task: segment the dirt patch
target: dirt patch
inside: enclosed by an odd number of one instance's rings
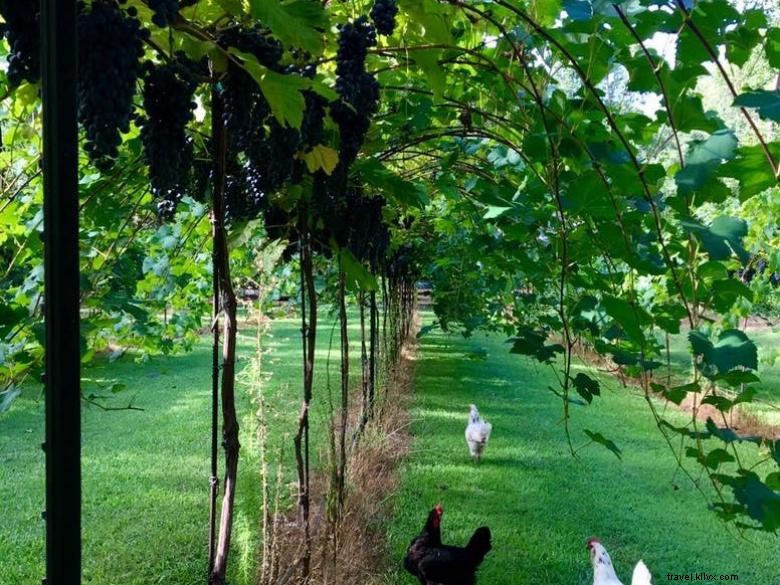
[[[750,316],[742,321],[742,328],[746,330],[763,330],[772,329],[778,325],[774,320],[758,316]]]
[[[738,404],[727,413],[722,413],[716,408],[709,404],[700,404],[705,395],[701,393],[689,393],[679,406],[680,409],[691,414],[695,413],[697,420],[705,422],[710,418],[720,426],[726,426],[742,436],[758,436],[770,439],[780,439],[780,426],[769,424],[756,415],[742,408]],[[733,399],[734,397],[721,392],[719,393]],[[660,394],[655,394],[658,398],[663,399]],[[677,406],[670,402],[670,405]]]
[[[664,395],[650,390],[651,394],[661,400],[665,400],[668,406],[695,416],[698,421],[705,422],[710,418],[720,426],[726,426],[741,435],[759,436],[770,439],[780,439],[780,426],[769,424],[758,416],[739,405],[735,406],[725,415],[712,405],[701,403],[707,393],[688,393],[683,401],[678,405],[665,399]],[[576,354],[582,361],[604,373],[611,375],[619,380],[624,387],[630,386],[639,389],[644,392],[643,380],[639,378],[628,375],[623,368],[608,358],[581,344],[576,350]],[[661,376],[655,381],[651,373],[649,382],[656,381],[665,385],[674,385],[686,383],[680,378]],[[718,394],[733,400],[737,395],[719,389]],[[763,321],[766,328],[773,325],[766,325],[767,321]]]

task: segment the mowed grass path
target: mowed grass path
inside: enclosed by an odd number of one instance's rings
[[[577,462],[569,455],[563,431],[561,401],[546,388],[556,383],[550,369],[510,353],[502,336],[463,338],[437,332],[421,338],[413,412],[413,453],[401,472],[401,488],[394,501],[395,519],[387,529],[394,570],[386,582],[411,585],[416,582],[399,567],[408,541],[420,531],[428,511],[438,501],[444,505],[443,538],[446,543],[464,545],[476,527],[487,524],[493,532],[493,549],[482,566],[478,583],[490,585],[580,585],[593,583],[585,542],[590,535],[601,537],[623,581],[628,584],[636,560],[644,559],[658,584],[667,582],[667,573],[701,572],[738,575],[740,584],[780,585],[780,537],[761,533],[748,534],[749,542],[730,535],[685,478],[675,474],[675,464],[641,396],[621,387],[611,378],[602,378],[602,395],[589,408],[573,407],[572,437],[576,446],[588,441],[581,429],[587,428],[613,439],[623,451],[622,462],[599,444],[583,449]],[[476,403],[493,426],[493,434],[483,462],[476,468],[469,459],[464,434],[469,404]],[[474,359],[486,349],[487,360]]]
[[[207,337],[191,353],[137,363],[127,358],[114,363],[97,362],[82,373],[88,381],[105,383],[120,381],[128,388],[110,402],[115,406],[126,405],[130,399],[145,411],[104,412],[91,406],[82,408],[83,520],[83,582],[98,585],[191,585],[205,582],[207,563],[207,531],[209,495],[211,352]],[[43,402],[39,388],[29,388],[0,419],[0,585],[39,585],[44,574],[44,525],[40,515],[44,505]],[[267,344],[275,350],[265,358],[266,370],[274,374],[267,384],[269,450],[274,461],[284,441],[285,502],[292,502],[288,485],[295,480],[292,437],[297,426],[301,393],[300,321],[293,319],[275,321]],[[239,383],[237,393],[242,445],[236,500],[236,514],[229,574],[230,585],[253,585],[258,554],[260,506],[259,459],[255,431],[255,411],[245,384]],[[312,421],[312,460],[323,450],[327,409],[324,371],[332,319],[323,315],[320,324]],[[247,325],[239,332],[238,369],[243,371],[256,351],[253,327]],[[338,389],[338,336],[331,357],[331,383]],[[356,330],[352,328],[351,358],[359,356]],[[220,480],[224,470],[220,447]],[[355,363],[352,374],[359,377],[359,369]]]

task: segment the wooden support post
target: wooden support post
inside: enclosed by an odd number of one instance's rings
[[[46,473],[46,584],[51,585],[78,585],[81,581],[81,517],[80,415],[79,272],[79,218],[78,169],[76,0],[41,0],[44,217],[44,297],[46,336],[45,345]]]

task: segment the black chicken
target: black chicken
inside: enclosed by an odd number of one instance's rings
[[[422,585],[474,585],[476,581],[476,571],[486,555],[491,549],[491,534],[488,527],[479,527],[464,548],[442,544],[440,528],[441,518],[443,511],[439,504],[429,513],[427,521],[421,533],[411,542],[404,559],[404,568],[418,579]]]

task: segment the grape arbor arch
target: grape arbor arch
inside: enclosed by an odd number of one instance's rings
[[[760,293],[735,277],[759,262],[778,265],[770,242],[753,239],[747,252],[748,225],[742,218],[714,213],[727,200],[772,202],[778,190],[777,92],[777,13],[743,3],[741,11],[727,1],[569,2],[547,4],[515,1],[471,2],[447,0],[414,12],[428,33],[422,43],[376,49],[392,63],[384,85],[391,112],[377,124],[406,129],[379,157],[410,180],[420,181],[439,194],[434,212],[419,214],[424,226],[413,238],[424,251],[436,286],[440,324],[469,330],[483,326],[505,330],[512,338],[514,351],[553,365],[567,424],[579,404],[591,404],[600,393],[599,382],[586,373],[573,373],[574,350],[585,345],[640,382],[648,405],[681,470],[687,474],[686,457],[710,479],[709,492],[694,481],[724,519],[774,531],[780,524],[777,485],[778,444],[773,437],[740,436],[729,429],[728,415],[739,404],[755,399],[756,346],[734,325]],[[688,379],[674,381],[664,373],[669,336],[677,334],[687,328],[694,367]],[[677,404],[692,398],[694,407],[687,425],[679,425],[656,408],[659,396]],[[705,109],[699,85],[711,74],[727,101],[712,112]],[[585,429],[586,443],[600,443],[620,456],[619,447],[600,431]],[[752,444],[755,459],[765,462],[760,475],[741,461]],[[717,414],[705,421],[696,416],[700,406],[713,407]],[[647,93],[657,96],[657,106],[638,108]],[[623,85],[616,94],[635,103],[622,103],[609,92],[614,84]],[[748,80],[740,71],[758,68],[763,74]],[[569,436],[571,450],[578,453],[582,438]],[[777,225],[771,214],[757,219],[759,225]],[[440,233],[439,244],[430,246],[429,231]],[[659,52],[658,34],[673,49]]]
[[[87,200],[116,178],[133,201],[110,200],[126,217],[118,233],[150,227],[134,224],[140,208],[169,222],[188,195],[210,205],[214,248],[213,319],[225,314],[223,369],[215,352],[215,396],[221,388],[230,482],[235,480],[238,446],[234,412],[230,412],[235,321],[228,232],[264,225],[268,236],[293,242],[286,257],[299,256],[303,297],[304,392],[296,444],[302,526],[308,527],[308,422],[318,301],[313,275],[314,258],[323,258],[337,273],[342,330],[346,330],[345,289],[351,287],[370,297],[372,328],[378,321],[375,295],[382,292],[400,333],[389,342],[395,346],[408,331],[412,281],[420,267],[436,284],[439,324],[502,329],[511,337],[513,351],[553,365],[567,424],[577,403],[598,402],[599,382],[587,374],[573,372],[574,350],[584,343],[639,380],[662,434],[671,446],[682,470],[687,456],[705,471],[715,495],[713,506],[724,518],[771,530],[779,528],[777,441],[737,435],[726,423],[728,412],[754,397],[756,347],[733,323],[760,291],[732,277],[760,256],[778,271],[780,259],[754,239],[748,252],[744,219],[712,212],[727,202],[771,201],[778,188],[778,91],[767,85],[740,88],[733,71],[757,63],[770,73],[780,67],[777,14],[753,8],[738,10],[726,0],[637,0],[609,3],[587,0],[556,2],[421,0],[343,3],[256,1],[240,3],[210,1],[171,3],[94,0],[78,13],[87,33],[96,15],[114,27],[126,67],[111,70],[113,89],[122,96],[107,110],[101,100],[84,100],[78,113],[86,135],[85,154],[100,175]],[[58,135],[73,153],[73,101],[52,98],[54,90],[74,87],[73,71],[57,60],[74,59],[72,43],[50,25],[56,21],[75,27],[75,3],[43,2],[45,158],[68,165],[45,164],[47,240],[54,238],[58,206],[75,200],[50,197],[58,171],[73,190],[74,160],[49,155]],[[659,339],[679,332],[681,321],[688,329],[695,368],[684,384],[658,378],[665,350]],[[717,409],[723,419],[675,424],[656,411],[656,396],[678,403],[691,394]],[[77,384],[72,369],[52,380],[57,364],[75,364],[74,345],[48,339],[47,405],[56,407],[56,383]],[[116,49],[106,36],[86,34],[81,45],[106,49],[82,52],[82,87],[104,70],[102,59]],[[620,95],[654,94],[659,104],[650,115],[614,100],[609,90],[622,70],[627,78]],[[729,102],[716,113],[705,110],[699,85],[711,72],[721,79]],[[211,546],[212,582],[223,580],[231,522],[223,516],[222,552]],[[50,335],[58,335],[54,324],[74,310],[72,297],[45,301]],[[51,254],[77,254],[70,244],[47,249],[47,279],[57,278],[57,267],[68,267],[71,286],[76,270]],[[657,34],[672,35],[676,44],[675,62],[652,47]],[[768,461],[756,471],[741,463],[747,447]],[[598,430],[587,430],[587,438],[620,454],[619,447]],[[9,71],[9,82],[18,85],[32,70]],[[307,573],[309,535],[305,527],[302,566]],[[333,483],[343,489],[344,468],[336,466]],[[216,467],[212,467],[212,510],[216,510]],[[198,100],[206,114],[196,119],[191,101]],[[115,312],[139,315],[127,302]],[[56,518],[54,498],[48,505],[52,529]],[[118,234],[105,255],[116,255]],[[139,78],[144,94],[133,102]],[[47,458],[59,448],[47,442]]]

